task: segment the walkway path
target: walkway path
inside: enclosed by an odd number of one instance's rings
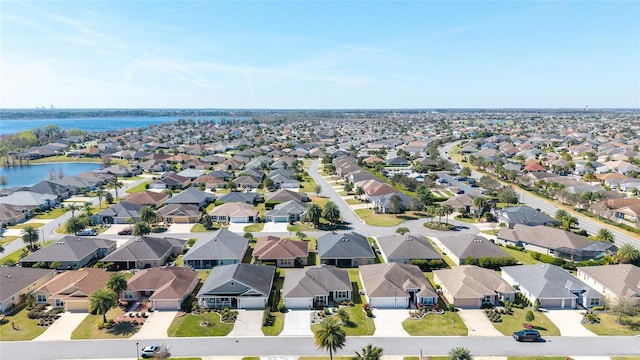
[[[48,327],[46,331],[32,341],[45,341],[66,340],[70,340],[72,332],[75,330],[86,317],[89,313],[77,312],[67,312],[61,313],[61,317]]]

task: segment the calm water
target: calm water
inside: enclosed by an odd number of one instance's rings
[[[31,186],[43,180],[48,180],[49,178],[50,169],[54,169],[57,175],[61,169],[65,176],[73,176],[88,171],[100,169],[102,164],[98,163],[91,163],[76,162],[72,163],[37,164],[28,166],[4,168],[0,168],[0,175],[5,175],[8,181],[7,188],[23,186]]]
[[[81,118],[55,119],[22,119],[18,120],[4,119],[0,120],[0,135],[16,133],[20,131],[28,130],[39,127],[44,127],[48,125],[56,125],[63,129],[69,129],[73,128],[80,129],[90,132],[100,132],[118,129],[144,127],[167,122],[172,122],[187,118],[195,120],[211,120],[218,121],[222,118],[210,117],[186,117],[103,117]]]

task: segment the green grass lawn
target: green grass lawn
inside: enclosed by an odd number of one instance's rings
[[[243,230],[246,232],[261,232],[264,228],[265,224],[263,223],[254,223],[254,224],[246,226],[245,226]]]
[[[329,356],[324,357],[322,356],[315,356],[317,357],[309,356],[302,356],[297,359],[299,360],[330,360]],[[332,360],[352,360],[354,356],[335,356],[335,352]],[[346,350],[337,350],[340,352],[344,352]]]
[[[640,315],[634,316],[622,316],[622,324],[618,324],[619,317],[616,315],[601,312],[597,314],[600,319],[600,324],[585,324],[584,326],[589,330],[600,336],[634,336],[640,334]]]
[[[285,314],[278,311],[274,312],[271,312],[271,314],[274,318],[274,322],[272,326],[262,326],[262,331],[265,336],[276,336],[280,334],[283,329],[284,325],[284,320]]]
[[[286,229],[290,232],[294,232],[301,231],[303,232],[308,231],[317,231],[317,229],[313,227],[311,223],[298,223],[294,225],[288,225]]]
[[[468,223],[477,223],[477,219],[475,218],[471,218],[465,217],[457,216],[453,219],[463,222]]]
[[[367,224],[373,226],[379,226],[384,227],[397,226],[405,220],[392,214],[376,214],[373,210],[369,209],[358,209],[354,212]]]
[[[352,307],[343,307],[349,313],[349,323],[342,326],[347,336],[370,336],[374,334],[375,330],[375,326],[372,318],[368,318],[364,312],[362,304],[357,304]],[[320,324],[315,324],[310,327],[315,332],[319,328]]]
[[[55,209],[36,215],[36,217],[34,218],[41,219],[55,219],[68,211],[70,211],[66,208],[55,208]]]
[[[198,223],[191,228],[190,232],[193,233],[209,232],[213,232],[219,230],[219,227],[214,226],[209,230],[206,229],[202,224]]]
[[[506,358],[509,360],[558,360],[573,359],[563,356],[510,356]]]
[[[419,320],[408,318],[402,323],[404,329],[412,336],[466,336],[468,332],[466,326],[460,317],[458,313],[446,311],[443,315],[430,314]]]
[[[24,308],[12,315],[5,315],[5,322],[0,324],[0,341],[22,341],[31,340],[43,333],[48,327],[37,326],[38,320],[29,319],[27,316],[28,311]],[[11,323],[14,323],[16,330],[13,329]]]
[[[482,233],[489,235],[496,236],[498,234],[499,230],[497,229],[495,230],[481,230]]]
[[[313,193],[315,190],[316,183],[311,176],[306,176],[300,184],[301,188],[300,187],[300,192]]]
[[[348,198],[350,199],[345,199],[345,202],[349,205],[356,205],[366,203],[361,201],[360,201],[353,198]]]
[[[323,208],[325,204],[330,200],[327,198],[309,194],[309,197],[311,201],[317,204],[322,208]]]
[[[13,241],[21,237],[19,236],[6,236],[1,238],[0,239],[0,245],[4,246],[4,245]]]
[[[199,315],[187,314],[181,317],[175,317],[172,323],[169,327],[167,331],[169,337],[191,337],[214,336],[226,336],[232,330],[234,325],[221,322],[219,314],[214,312],[207,312]],[[203,320],[207,321],[209,325],[203,326],[200,325]]]
[[[45,164],[57,162],[77,162],[96,163],[100,163],[103,161],[99,158],[74,157],[68,157],[65,155],[59,155],[57,156],[53,156],[32,160],[29,162],[32,164]]]
[[[102,322],[102,315],[93,315],[89,314],[72,333],[71,339],[116,339],[129,338],[139,330],[141,326],[135,326],[128,322],[122,322],[109,329],[98,329],[97,325]],[[123,310],[119,308],[112,308],[107,314],[107,319],[112,319],[123,313]]]
[[[138,185],[127,190],[126,189],[126,193],[137,193],[142,192],[146,190],[146,186],[152,181],[150,180],[149,180],[139,184]]]
[[[520,251],[504,247],[500,247],[501,249],[511,256],[524,265],[536,264],[541,263],[531,257],[529,252],[527,251]]]
[[[23,229],[28,226],[32,226],[34,228],[39,228],[45,225],[44,223],[24,223],[15,225],[11,226],[8,226],[7,229]]]
[[[216,205],[215,206],[215,202],[213,202],[211,203],[207,206],[205,211],[207,214],[212,210],[214,209]]]
[[[513,308],[513,315],[502,315],[502,323],[492,323],[496,329],[506,336],[511,336],[513,332],[518,331],[523,329],[523,324],[526,323],[525,316],[528,309],[521,309]],[[543,313],[534,311],[535,318],[532,324],[536,330],[538,330],[542,336],[560,336],[560,331]]]
[[[20,257],[21,252],[22,254],[23,249],[19,249],[1,258],[0,259],[0,264],[14,264],[18,262],[21,258]]]

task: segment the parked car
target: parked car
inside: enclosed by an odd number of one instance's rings
[[[142,349],[140,353],[140,356],[143,358],[148,358],[153,357],[159,352],[160,348],[160,347],[156,345],[151,345],[153,346],[147,346]]]
[[[517,341],[522,342],[520,341],[525,341],[536,342],[541,340],[541,338],[540,333],[536,330],[530,330],[522,329],[524,330],[517,331],[513,333],[513,338]]]
[[[97,235],[97,231],[95,229],[91,228],[87,228],[82,230],[76,235],[83,236],[95,236]]]
[[[118,232],[118,235],[130,235],[132,234],[132,230],[129,228],[125,228],[127,229],[124,229]]]

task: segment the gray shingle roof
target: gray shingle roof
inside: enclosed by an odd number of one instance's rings
[[[521,288],[528,290],[535,298],[560,298],[575,297],[569,290],[580,290],[584,291],[583,297],[602,297],[599,293],[592,288],[563,269],[557,266],[549,264],[536,264],[532,265],[502,267],[501,271],[519,283]]]
[[[287,271],[282,292],[282,296],[288,298],[306,298],[323,295],[328,295],[330,291],[352,291],[352,286],[347,271],[333,266],[325,265],[321,265],[302,269],[291,269]]]
[[[3,301],[16,294],[38,280],[53,273],[56,270],[48,269],[13,267],[0,267],[0,301]]]
[[[275,267],[271,266],[250,264],[239,263],[235,264],[219,266],[213,268],[210,274],[198,293],[197,296],[208,295],[243,295],[244,292],[252,290],[264,296],[269,296],[275,272]],[[227,284],[232,281],[237,282],[249,288],[247,289],[242,286],[237,286],[238,289],[242,289],[243,292],[236,292],[229,290]],[[224,292],[221,288],[225,288]]]
[[[140,237],[138,238],[132,238],[113,252],[107,255],[103,260],[105,262],[131,261],[142,260],[157,260],[161,259],[169,252],[171,252],[176,241],[181,241],[183,245],[187,240],[175,239],[169,240],[164,238]]]
[[[191,187],[187,189],[172,197],[166,201],[166,204],[200,204],[204,200],[212,201],[214,199],[214,195],[200,190],[194,187]]]
[[[484,257],[508,257],[509,255],[492,242],[486,238],[472,234],[465,234],[467,235],[456,236],[440,237],[439,240],[454,254],[461,260],[471,256],[477,259]]]
[[[337,233],[326,234],[320,237],[317,242],[318,254],[320,258],[337,259],[371,258],[376,258],[368,241],[364,236],[354,232],[341,234]]]
[[[198,240],[194,245],[184,256],[184,260],[203,260],[242,259],[248,246],[248,239],[243,237],[223,228],[211,234],[209,237]]]
[[[72,236],[66,236],[50,245],[42,248],[22,259],[21,262],[47,262],[51,261],[70,262],[78,261],[101,248],[108,248],[115,244],[115,241],[97,238],[84,238]]]
[[[378,243],[382,252],[383,252],[387,259],[442,259],[442,257],[433,247],[426,238],[420,235],[412,234],[399,235],[398,233],[393,235],[383,236],[377,238]]]

